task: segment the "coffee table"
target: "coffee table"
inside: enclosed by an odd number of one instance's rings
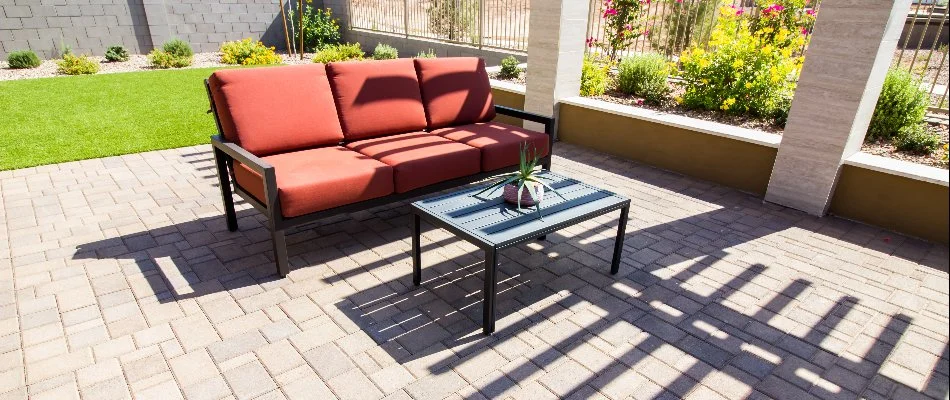
[[[543,240],[547,234],[613,211],[620,210],[619,223],[610,271],[612,275],[618,272],[630,202],[629,198],[547,171],[541,173],[547,180],[564,198],[549,192],[545,192],[540,217],[533,207],[520,210],[502,200],[500,187],[476,196],[487,184],[453,193],[413,202],[410,206],[413,219],[412,255],[413,263],[413,283],[418,287],[421,283],[421,252],[420,248],[421,220],[449,231],[457,236],[478,246],[485,252],[485,266],[483,316],[483,333],[489,335],[495,331],[495,309],[497,252],[502,249],[539,238]]]

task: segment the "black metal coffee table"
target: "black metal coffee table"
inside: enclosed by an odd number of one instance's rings
[[[483,323],[483,332],[490,335],[495,329],[495,309],[497,252],[501,249],[539,238],[564,228],[616,210],[621,210],[618,229],[611,266],[611,275],[618,272],[630,202],[628,198],[549,172],[542,172],[549,182],[564,198],[550,192],[546,192],[541,210],[542,220],[534,208],[518,210],[501,199],[501,188],[475,196],[480,191],[484,189],[484,185],[454,193],[417,201],[411,204],[413,219],[412,255],[413,261],[413,283],[417,286],[421,284],[420,223],[422,219],[435,226],[445,229],[483,249],[485,253],[485,265]]]

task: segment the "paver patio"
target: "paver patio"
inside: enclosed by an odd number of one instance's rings
[[[561,143],[555,153],[554,170],[633,198],[621,273],[609,276],[616,215],[611,214],[501,253],[496,335],[481,336],[481,252],[444,231],[423,227],[424,283],[417,291],[411,284],[410,225],[406,202],[320,222],[288,236],[293,272],[284,280],[274,275],[270,238],[262,215],[241,204],[238,233],[226,230],[209,145],[0,172],[0,398],[166,399],[277,398],[551,398],[562,396],[652,399],[663,398],[946,398],[948,387],[948,248],[833,217],[819,218],[763,202],[755,196]]]

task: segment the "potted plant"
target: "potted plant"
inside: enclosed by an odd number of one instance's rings
[[[516,205],[518,210],[522,210],[522,205],[529,207],[534,206],[540,215],[540,210],[545,188],[566,200],[559,192],[543,180],[549,179],[541,174],[541,170],[536,170],[539,159],[535,148],[531,151],[533,155],[529,156],[528,145],[526,141],[520,147],[519,171],[499,176],[499,181],[472,195],[477,196],[503,186],[503,198],[507,203]]]

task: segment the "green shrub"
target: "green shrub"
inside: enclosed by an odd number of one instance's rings
[[[520,75],[521,71],[518,59],[513,56],[508,56],[501,61],[501,66],[498,74],[499,78],[504,79],[515,79]]]
[[[108,48],[105,53],[105,59],[110,62],[121,62],[128,61],[130,56],[128,51],[124,47],[120,45],[115,45]]]
[[[191,58],[194,54],[192,49],[189,43],[183,40],[175,38],[168,41],[163,44],[162,49],[163,51],[172,55],[179,58]]]
[[[328,46],[316,53],[313,59],[313,62],[318,63],[324,63],[344,61],[354,61],[363,60],[365,54],[364,54],[359,43],[355,43],[351,44],[340,44]]]
[[[429,49],[418,52],[415,58],[437,58],[437,56],[434,50],[434,49]]]
[[[372,58],[376,60],[381,60],[394,59],[398,58],[398,50],[390,45],[379,43],[375,48],[373,53]]]
[[[224,42],[219,50],[222,53],[221,62],[226,64],[247,65],[260,65],[279,64],[283,61],[280,56],[276,54],[274,48],[265,46],[259,41],[253,41],[250,37],[239,41]]]
[[[928,131],[926,124],[920,123],[902,127],[893,140],[897,150],[923,155],[930,155],[938,149],[940,142],[940,137],[935,133]]]
[[[708,52],[703,45],[695,44],[680,54],[677,74],[682,80],[685,92],[677,101],[688,107],[765,117],[772,117],[782,105],[785,98],[790,98],[793,94],[804,57],[800,54],[809,37],[805,35],[814,23],[815,14],[803,11],[805,0],[782,0],[770,6],[768,1],[757,0],[755,4],[762,5],[762,10],[755,16],[748,16],[743,9],[727,6],[721,7],[717,25],[710,35]]]
[[[77,75],[94,74],[99,71],[99,66],[97,62],[84,55],[78,55],[68,54],[63,56],[63,59],[57,62],[58,67],[57,71],[62,74],[69,75]]]
[[[584,58],[582,68],[580,94],[583,96],[598,96],[605,93],[608,81],[608,77],[609,65],[604,65],[597,60],[594,56],[587,54]]]
[[[164,51],[156,49],[148,53],[147,57],[149,62],[153,67],[161,69],[176,68],[182,68],[191,65],[192,57],[180,57]]]
[[[666,58],[660,54],[652,53],[647,53],[624,58],[618,66],[617,89],[623,93],[640,96],[651,103],[661,103],[671,91],[667,79],[669,75],[669,66]]]
[[[429,30],[441,38],[456,41],[474,41],[477,37],[478,2],[474,0],[432,0],[427,11]]]
[[[14,51],[8,54],[7,60],[11,69],[22,69],[35,68],[39,66],[41,62],[37,55],[31,50],[25,50],[21,51]]]
[[[866,139],[870,141],[890,138],[898,134],[901,129],[909,129],[921,124],[925,115],[929,103],[927,92],[918,87],[916,79],[909,72],[897,69],[891,69],[887,74],[868,129]]]
[[[332,11],[328,8],[323,9],[306,6],[303,19],[304,35],[304,46],[307,52],[312,52],[321,50],[328,46],[340,43],[341,38],[339,22],[332,15]]]
[[[788,119],[789,114],[792,101],[792,97],[788,96],[784,96],[778,100],[777,105],[773,111],[771,117],[774,124],[781,127],[785,127]]]

